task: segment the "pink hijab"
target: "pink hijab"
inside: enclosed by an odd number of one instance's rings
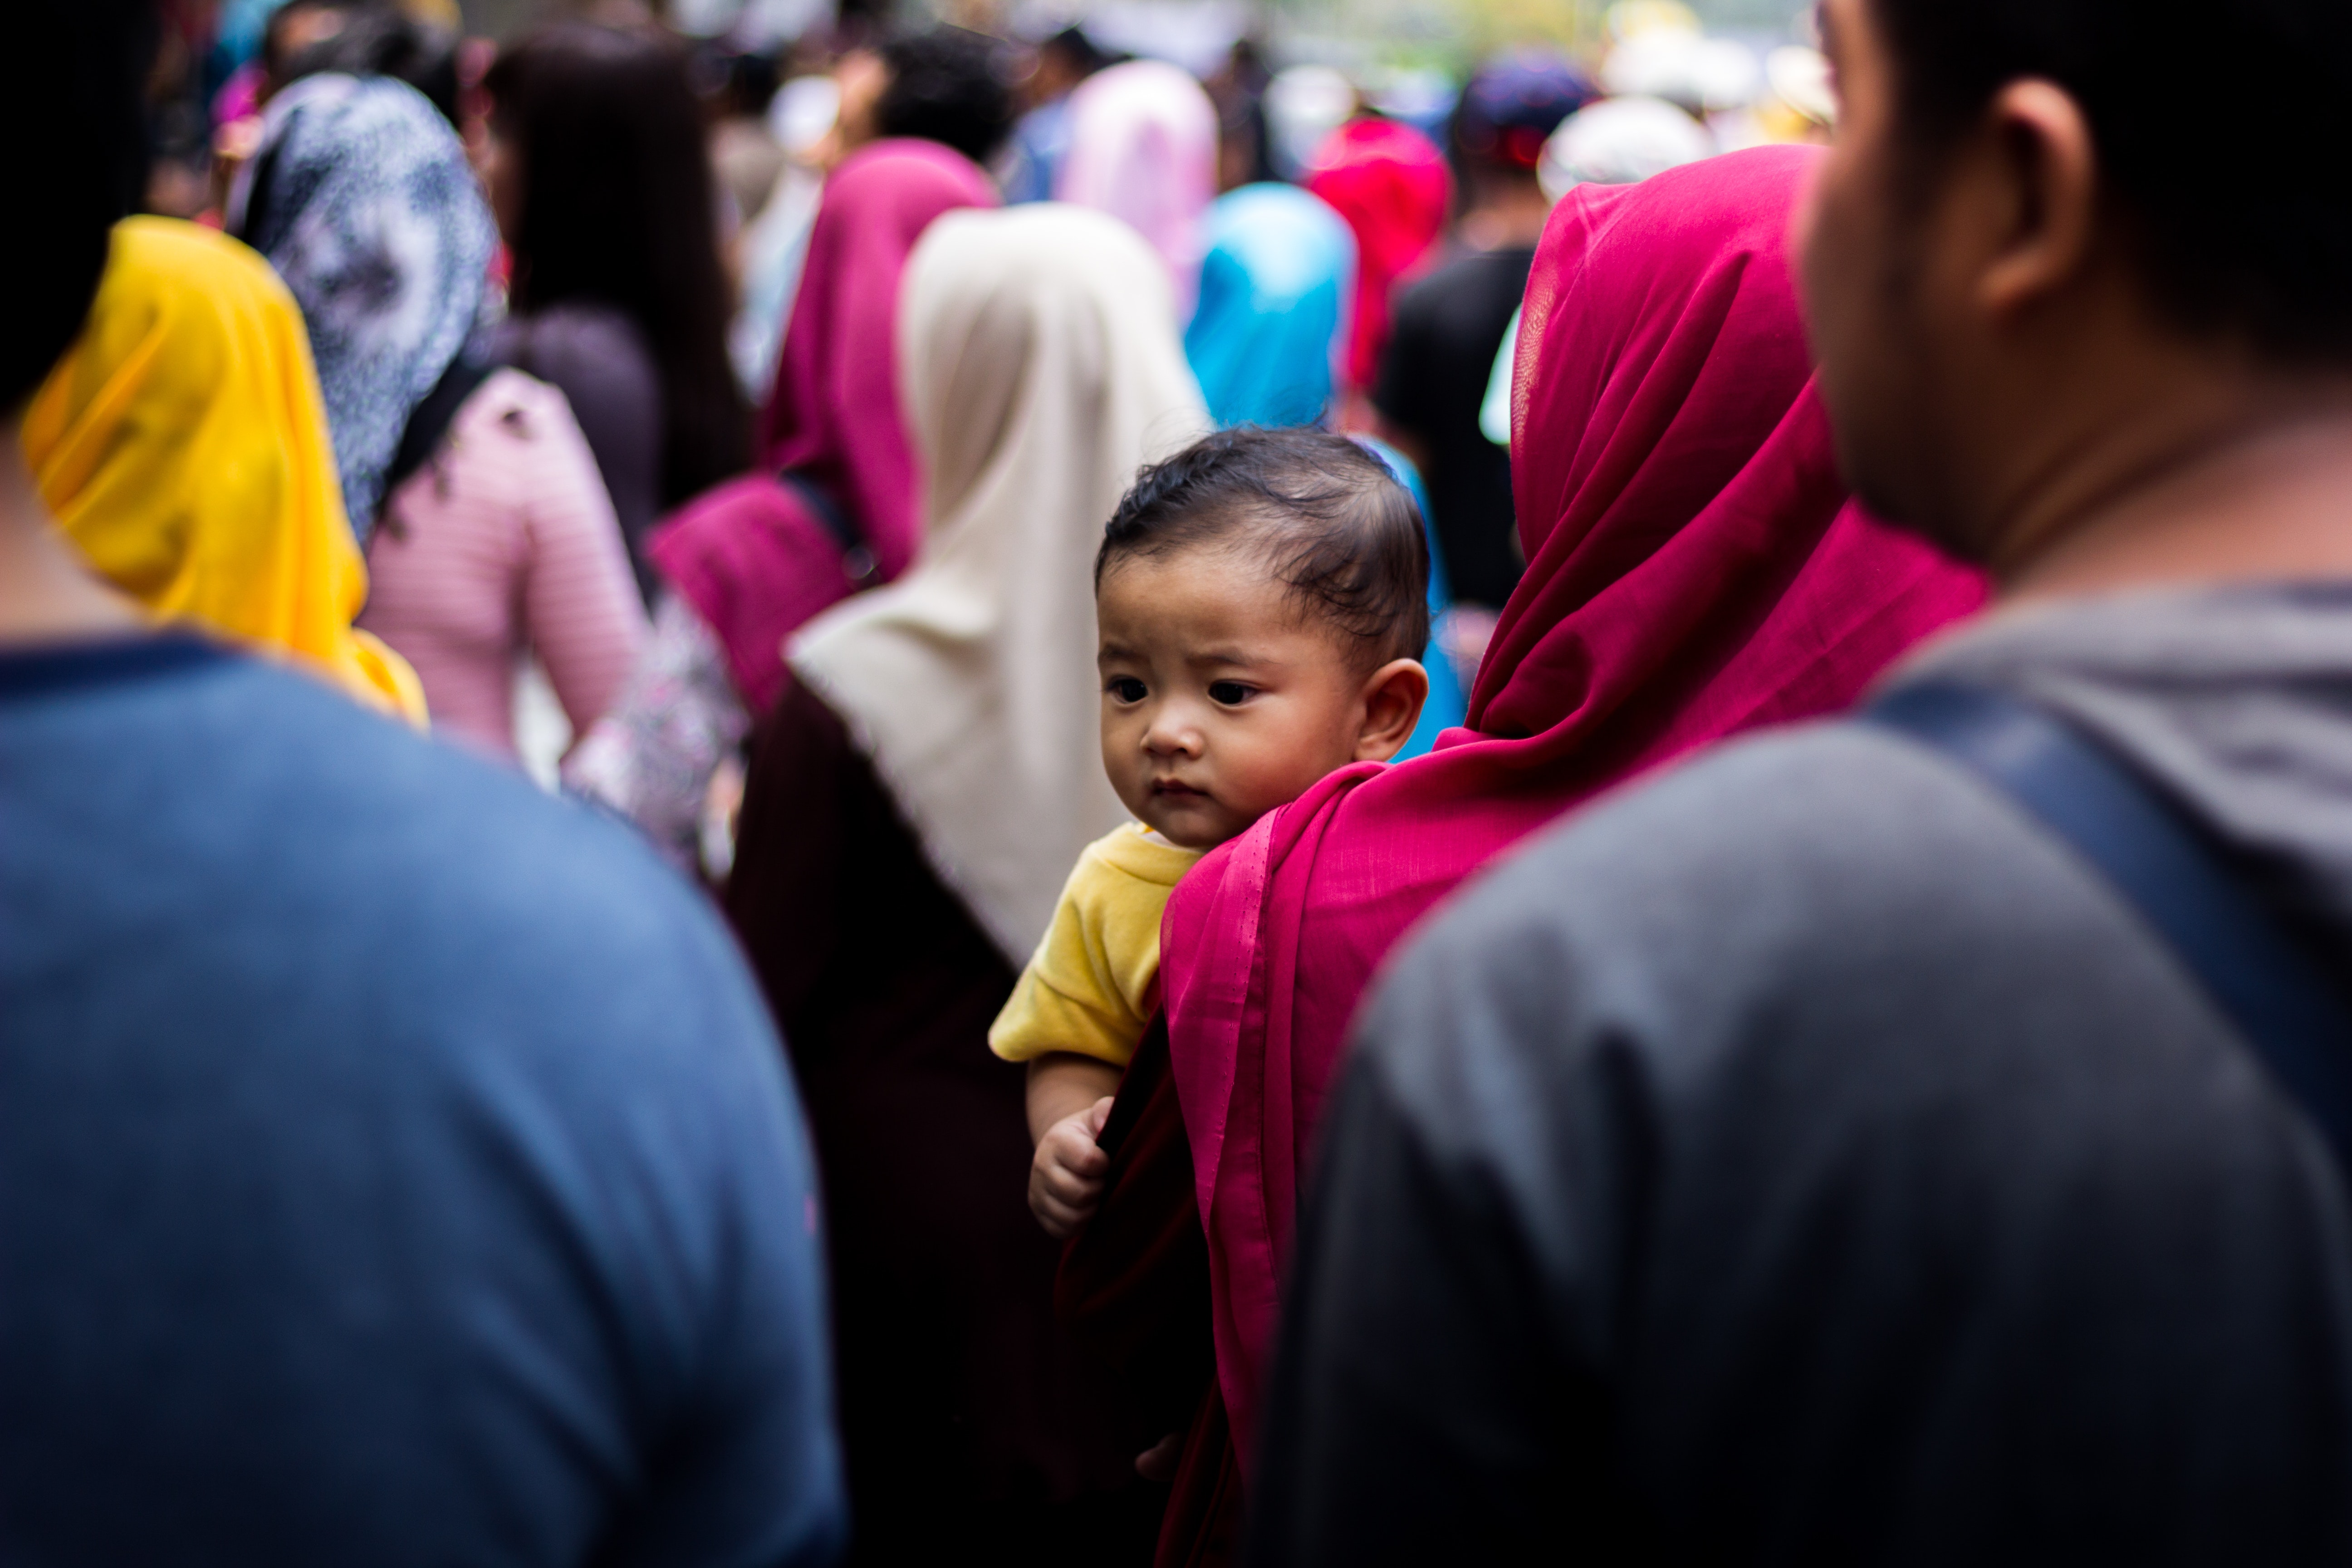
[[[786,683],[782,645],[803,623],[859,587],[897,577],[912,560],[918,533],[919,475],[899,407],[894,334],[899,279],[915,242],[934,219],[950,209],[996,205],[995,190],[982,170],[956,152],[926,140],[886,140],[858,150],[835,169],[824,187],[759,435],[763,471],[721,485],[689,502],[648,541],[648,555],[719,639],[740,693],[755,714],[770,708]],[[845,561],[842,529],[854,533],[871,561]]]
[[[1378,966],[1413,921],[1496,855],[1600,791],[1732,733],[1843,709],[1901,651],[1983,602],[1982,580],[1861,514],[1840,488],[1785,253],[1784,232],[1813,150],[1776,147],[1710,160],[1628,187],[1579,186],[1552,215],[1528,287],[1516,397],[1515,496],[1529,569],[1506,608],[1474,689],[1465,728],[1445,731],[1433,754],[1391,767],[1360,763],[1340,771],[1202,860],[1177,889],[1163,923],[1163,978],[1175,1077],[1210,1245],[1214,1331],[1222,1390],[1245,1463],[1288,1250],[1301,1164],[1353,1012]]]
[[[1451,176],[1443,154],[1429,138],[1407,124],[1365,116],[1339,127],[1318,149],[1306,182],[1308,189],[1341,214],[1357,237],[1360,261],[1347,358],[1348,380],[1358,389],[1374,384],[1389,331],[1391,290],[1429,255],[1442,231],[1452,194]]]
[[[1218,118],[1206,91],[1186,70],[1159,60],[1135,60],[1110,67],[1091,76],[1071,94],[1068,111],[1069,144],[1056,179],[1055,198],[1110,214],[1137,230],[1167,263],[1181,326],[1192,314],[1206,247],[1202,216],[1217,192]]]

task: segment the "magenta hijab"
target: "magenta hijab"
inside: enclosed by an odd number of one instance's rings
[[[981,168],[943,144],[896,138],[863,147],[835,168],[824,191],[759,434],[763,471],[720,485],[688,503],[647,541],[650,559],[717,636],[740,694],[756,715],[772,706],[787,680],[782,645],[803,622],[860,587],[896,578],[913,559],[918,533],[919,474],[898,403],[895,327],[899,284],[908,254],[933,219],[952,209],[996,205],[995,189]]]
[[[1214,1336],[1222,1391],[1246,1467],[1295,1213],[1300,1167],[1356,1007],[1379,965],[1418,918],[1503,851],[1597,793],[1729,734],[1843,709],[1899,653],[1983,603],[1982,579],[1864,516],[1840,487],[1786,254],[1785,232],[1813,150],[1774,147],[1716,159],[1628,186],[1579,186],[1552,215],[1529,279],[1517,364],[1514,492],[1529,567],[1502,616],[1471,697],[1466,727],[1444,732],[1432,754],[1391,767],[1352,764],[1204,858],[1176,889],[1163,921],[1163,981],[1175,1077],[1210,1247]]]

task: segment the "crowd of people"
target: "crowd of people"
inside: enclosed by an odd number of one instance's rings
[[[1676,5],[1622,6],[1604,68],[1527,47],[1486,61],[1433,130],[1358,95],[1291,169],[1255,44],[1207,78],[1065,31],[1026,47],[946,26],[858,36],[725,65],[623,11],[477,46],[397,0],[26,0],[13,17],[23,267],[0,364],[0,1558],[47,1563],[898,1564],[961,1557],[1179,1567],[1455,1561],[2340,1563],[2352,1530],[2352,198],[2310,157],[2352,63],[2352,20],[2313,0],[2210,16],[2182,0],[1823,0],[1817,19],[1836,93],[1790,63],[1775,113],[1726,117],[1722,62]],[[552,778],[526,774],[539,689],[562,716]],[[2228,111],[2185,124],[2169,85],[2195,75]]]

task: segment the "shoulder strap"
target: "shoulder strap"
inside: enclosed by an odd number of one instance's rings
[[[779,481],[796,495],[827,531],[841,550],[844,574],[856,589],[871,585],[878,577],[878,563],[859,536],[858,528],[824,486],[802,470],[787,468],[777,474]]]
[[[2031,703],[1979,686],[1931,681],[1901,686],[1862,712],[1861,720],[1932,748],[2000,790],[2089,862],[2155,929],[2329,1142],[2342,1172],[2352,1176],[2352,1011],[2296,933],[2209,834],[2128,766],[2067,723]]]

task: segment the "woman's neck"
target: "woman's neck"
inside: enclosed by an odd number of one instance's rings
[[[48,642],[122,632],[140,626],[143,622],[133,605],[93,577],[50,519],[23,458],[21,416],[0,420],[0,644]]]

